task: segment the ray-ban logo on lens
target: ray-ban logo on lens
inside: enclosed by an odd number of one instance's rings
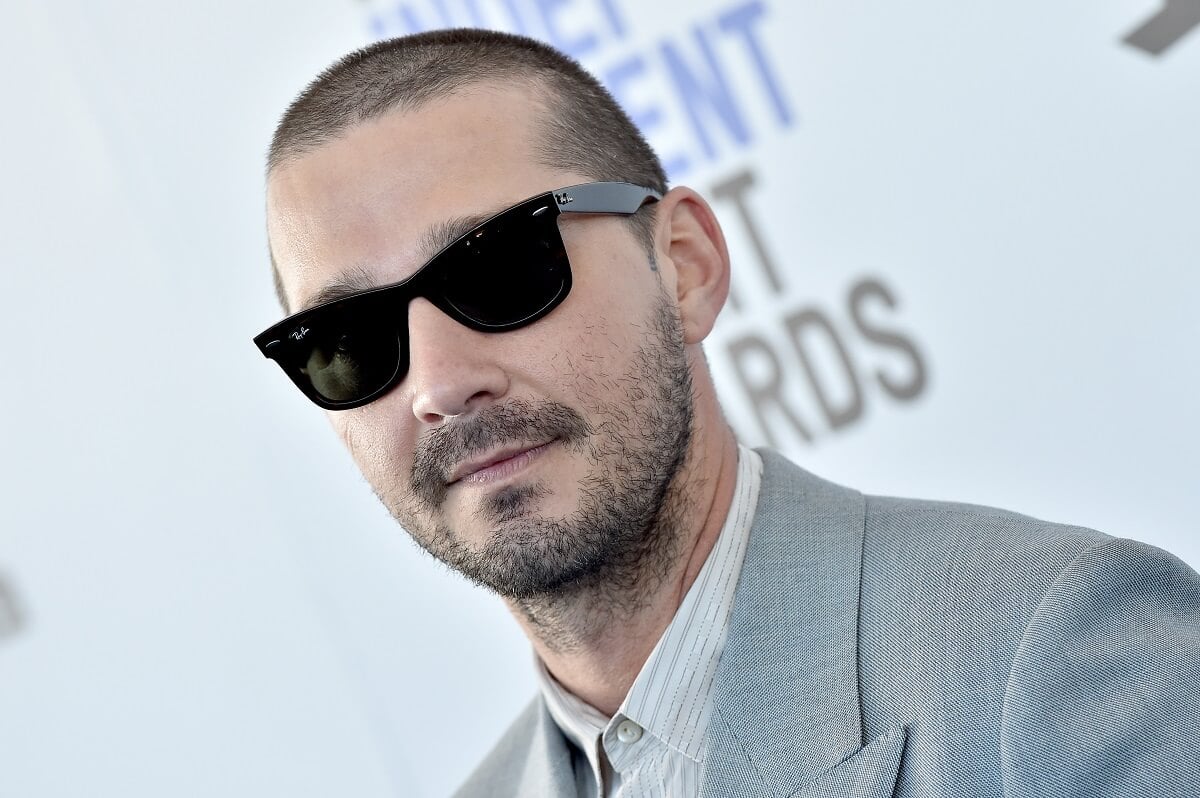
[[[1200,0],[1165,0],[1164,7],[1124,37],[1123,42],[1155,56],[1160,55],[1200,24]]]
[[[309,328],[301,326],[300,328],[290,333],[290,338],[297,341],[301,341],[309,332]]]

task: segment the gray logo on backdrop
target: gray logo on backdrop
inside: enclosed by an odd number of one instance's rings
[[[717,356],[726,358],[757,427],[761,441],[775,447],[798,442],[809,443],[862,421],[873,391],[896,402],[911,402],[923,394],[928,386],[928,365],[912,335],[893,322],[898,303],[896,294],[885,281],[869,276],[857,279],[850,287],[843,308],[826,308],[803,300],[790,306],[784,271],[768,249],[767,238],[752,209],[750,195],[758,182],[752,170],[744,169],[718,182],[709,193],[719,202],[730,203],[751,245],[766,285],[789,306],[779,310],[743,307],[735,285],[731,286],[730,307],[734,314],[753,314],[752,327],[726,343],[725,351]],[[873,367],[880,356],[892,363]],[[749,432],[732,420],[738,431]]]
[[[1126,36],[1123,41],[1127,44],[1156,56],[1160,55],[1200,24],[1200,0],[1166,0],[1163,8]]]
[[[0,642],[10,637],[15,636],[22,626],[22,618],[15,591],[2,573],[0,575]]]

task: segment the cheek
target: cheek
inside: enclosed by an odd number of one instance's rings
[[[573,338],[565,337],[559,340],[569,343],[556,360],[558,370],[554,377],[557,383],[564,385],[580,408],[593,415],[612,411],[614,400],[619,403],[630,387],[626,383],[630,379],[632,362],[636,357],[640,341],[628,325],[611,326],[599,323],[590,327],[585,333]]]
[[[363,475],[378,490],[384,491],[391,487],[388,483],[398,477],[404,478],[408,473],[410,459],[406,455],[404,431],[395,427],[387,416],[382,414],[370,414],[356,410],[329,414],[331,423],[336,433],[350,453]]]

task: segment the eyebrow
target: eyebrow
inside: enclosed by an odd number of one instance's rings
[[[334,278],[323,284],[319,290],[304,301],[296,312],[303,312],[323,304],[344,298],[348,296],[368,290],[373,287],[371,278],[365,267],[360,265],[352,269],[347,273]]]
[[[443,250],[500,211],[494,211],[472,215],[456,217],[436,223],[427,228],[420,237],[418,245],[422,266]],[[375,284],[366,268],[360,265],[352,269],[346,274],[340,275],[323,284],[316,292],[300,305],[298,312],[302,312],[326,303],[342,299],[380,286]]]
[[[496,215],[499,211],[457,217],[430,225],[420,238],[418,249],[422,256],[422,262],[426,263],[436,255],[485,221]]]

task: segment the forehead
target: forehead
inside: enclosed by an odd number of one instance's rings
[[[351,128],[344,135],[274,170],[268,181],[268,235],[290,306],[296,308],[332,281],[343,280],[376,285],[397,281],[412,273],[430,255],[420,243],[438,228],[466,217],[485,216],[532,195],[586,179],[582,176],[537,162],[539,118],[544,111],[535,88],[501,87],[484,84],[469,87],[410,111],[394,112]]]

